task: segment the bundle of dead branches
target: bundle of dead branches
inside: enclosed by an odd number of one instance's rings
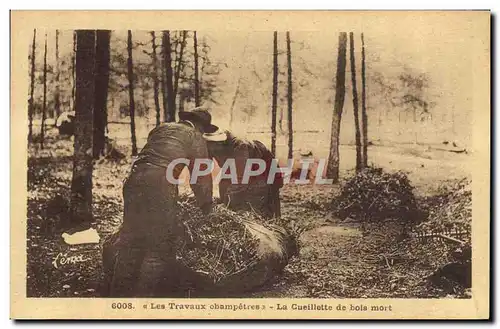
[[[332,205],[334,210],[340,218],[351,218],[363,221],[378,221],[390,218],[402,220],[406,222],[411,222],[417,219],[416,216],[418,214],[416,201],[413,192],[413,188],[406,174],[402,172],[389,173],[385,172],[380,168],[368,167],[359,172],[354,176],[348,179],[342,186],[340,195],[334,199]]]
[[[418,229],[423,231],[436,232],[440,232],[444,230],[462,230],[470,232],[472,216],[472,199],[471,182],[467,178],[462,180],[452,181],[447,184],[442,186],[436,195],[424,198],[419,202],[420,206],[427,214],[427,220],[419,225]],[[468,238],[470,239],[470,234]]]
[[[246,270],[258,263],[267,251],[263,249],[263,245],[276,245],[275,249],[269,252],[286,254],[286,242],[279,239],[283,234],[274,234],[278,232],[271,227],[266,228],[261,218],[253,212],[235,212],[230,210],[223,205],[216,205],[212,212],[207,216],[203,215],[192,198],[181,197],[179,201],[180,210],[179,218],[185,229],[185,239],[180,248],[177,256],[179,260],[189,267],[212,278],[215,282]]]

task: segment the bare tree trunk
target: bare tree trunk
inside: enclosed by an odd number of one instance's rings
[[[187,31],[182,31],[182,40],[181,40],[179,53],[176,59],[176,66],[175,71],[174,86],[173,91],[174,99],[174,103],[176,103],[176,99],[178,91],[178,87],[180,76],[181,71],[182,73],[183,67],[183,55],[185,48],[186,45]]]
[[[277,111],[278,75],[278,38],[277,31],[274,31],[273,46],[273,79],[272,102],[272,111],[271,134],[272,132],[271,141],[271,151],[275,157],[276,155],[276,119]]]
[[[135,126],[135,112],[134,89],[133,69],[132,46],[132,34],[131,30],[128,30],[127,48],[128,54],[128,59],[127,64],[128,64],[129,96],[129,104],[130,118],[131,122],[130,124],[131,130],[132,152],[132,156],[136,156],[138,152],[137,151],[137,146]]]
[[[54,104],[54,118],[57,118],[60,114],[60,86],[59,82],[60,78],[59,55],[59,30],[56,30],[55,45],[55,58],[56,66],[55,71],[56,69],[55,82]]]
[[[172,60],[171,57],[171,50],[170,31],[163,31],[163,37],[162,41],[163,47],[163,52],[165,71],[165,79],[167,103],[167,108],[165,112],[165,122],[171,122],[175,121],[175,102],[173,84]]]
[[[413,107],[413,112],[412,110],[413,117],[413,121],[414,139],[414,144],[418,144],[418,133],[417,126],[416,128],[417,122],[416,107]]]
[[[184,94],[180,94],[179,101],[179,112],[183,112],[184,110],[185,97]]]
[[[327,177],[333,180],[334,183],[337,183],[339,179],[339,142],[340,126],[345,96],[345,80],[346,58],[347,33],[342,31],[339,35],[339,40],[337,64],[336,77],[336,89],[334,105],[334,112],[332,117],[331,140],[327,172]]]
[[[234,114],[234,108],[237,98],[239,94],[239,90],[241,81],[241,76],[240,76],[237,82],[235,93],[233,96],[230,109],[229,128],[233,127],[232,126]]]
[[[198,70],[199,72],[198,80],[200,103],[200,105],[203,101],[204,94],[203,89],[203,80],[208,57],[207,58],[207,54],[204,50],[205,45],[206,47],[206,43],[202,41],[202,51],[203,55],[199,56],[198,54],[198,62],[200,62],[200,57],[201,59],[201,63],[202,63]]]
[[[42,150],[44,147],[45,123],[47,108],[47,32],[45,35],[44,55],[43,76],[43,105],[42,110],[41,131],[41,136],[40,140],[41,148]]]
[[[155,32],[153,31],[151,32],[152,40],[152,54],[153,76],[153,84],[154,98],[156,114],[156,126],[160,125],[161,120],[160,119],[160,111],[159,94],[158,67],[157,58],[156,47],[157,49],[156,43],[156,39]]]
[[[163,38],[162,36],[161,55],[161,59],[160,63],[161,71],[161,76],[160,83],[162,98],[163,112],[164,116],[163,121],[166,122],[167,120],[167,111],[168,107],[167,102],[167,93],[165,80],[166,80],[165,64],[163,52],[164,52],[163,42]]]
[[[402,134],[401,127],[401,116],[402,110],[400,109],[398,109],[398,135],[401,135]]]
[[[288,159],[293,159],[293,115],[292,111],[293,107],[293,90],[292,73],[291,50],[290,32],[288,30],[286,34],[287,48],[287,53],[288,75],[288,105]]]
[[[359,116],[359,111],[358,96],[356,78],[355,56],[354,51],[354,37],[353,32],[350,32],[350,55],[351,71],[352,83],[353,91],[352,89],[353,99],[353,106],[355,129],[356,156],[356,171],[360,171],[362,168],[362,157],[361,150],[362,152],[361,141],[360,129]]]
[[[73,105],[71,110],[76,111],[76,95],[75,97],[76,91],[76,76],[75,72],[76,62],[76,51],[77,35],[76,31],[73,31],[73,42],[72,63],[72,99]]]
[[[280,112],[279,116],[278,125],[280,132],[283,132],[283,110],[284,110],[283,106],[280,106],[280,111],[278,112]],[[281,103],[280,105],[282,105]]]
[[[229,127],[231,129],[232,125],[234,118],[234,108],[238,95],[239,97],[239,92],[242,78],[242,74],[241,71],[237,82],[236,89],[234,95],[232,99],[230,110]],[[243,50],[242,56],[241,57],[244,62],[245,59],[245,55],[247,50],[248,42],[248,40]]]
[[[76,77],[76,110],[75,125],[73,174],[71,188],[71,199],[70,210],[74,224],[90,223],[93,219],[92,212],[92,174],[93,168],[92,159],[93,119],[94,103],[95,81],[94,75],[95,65],[95,42],[96,38],[94,30],[77,30]]]
[[[110,46],[111,30],[97,30],[96,35],[96,48],[95,71],[95,97],[94,116],[93,139],[93,157],[97,158],[104,153],[105,143],[105,132],[107,124],[107,103],[109,79]]]
[[[378,138],[380,142],[382,139],[381,129],[382,127],[382,110],[379,110],[378,113]]]
[[[29,104],[28,111],[29,123],[28,142],[31,143],[33,136],[33,126],[34,104],[34,100],[35,78],[35,68],[36,46],[36,30],[34,28],[32,45],[31,60],[30,93]]]
[[[180,97],[179,102],[179,107],[178,111],[180,112],[184,111],[184,107],[186,100],[186,96],[184,95]],[[179,76],[180,74],[180,73],[184,72],[185,66],[186,66],[186,62],[184,59],[181,63],[179,70]],[[178,84],[176,87],[175,95],[177,96],[178,92]],[[188,37],[188,33],[186,30],[186,37]],[[181,82],[180,81],[180,75],[179,77],[179,81],[177,83]],[[186,43],[187,45],[187,40]],[[185,52],[185,49],[184,50]]]
[[[362,166],[367,168],[368,164],[368,156],[367,152],[368,146],[368,122],[366,102],[366,59],[364,38],[364,34],[361,32],[362,52],[362,65],[361,69],[362,79],[362,133],[363,139],[362,146],[363,144],[362,157]]]
[[[194,31],[194,37],[193,35],[194,43],[194,72],[195,76],[194,80],[195,94],[195,105],[196,107],[200,106],[201,102],[200,97],[200,93],[199,72],[199,65],[198,50],[197,37],[197,33],[198,32]]]
[[[146,101],[148,98],[148,96],[146,94],[146,89],[144,85],[143,84],[140,88],[141,98],[141,102],[142,106],[140,111],[139,112],[138,116],[140,117],[142,116],[148,118],[149,116],[149,107]]]

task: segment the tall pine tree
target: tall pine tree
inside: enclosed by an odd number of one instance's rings
[[[361,143],[361,139],[359,119],[359,109],[357,88],[356,75],[355,57],[354,50],[354,37],[353,32],[350,32],[350,57],[351,71],[352,85],[353,105],[355,132],[356,156],[356,171],[360,171],[362,167],[362,159],[361,150],[362,152]]]
[[[163,31],[162,46],[163,44],[163,54],[165,70],[166,101],[165,118],[165,122],[171,122],[175,121],[175,102],[173,82],[173,74],[172,65],[171,48],[170,31]]]
[[[109,79],[110,51],[110,43],[111,31],[107,30],[97,30],[96,35],[95,83],[95,97],[94,116],[93,139],[93,157],[96,158],[104,154],[105,144],[105,132],[107,124],[107,103]]]
[[[194,31],[193,39],[194,45],[194,75],[195,101],[195,105],[196,107],[200,106],[201,102],[200,95],[200,91],[199,70],[199,61],[198,48],[197,33],[198,32]]]
[[[43,98],[42,113],[41,130],[41,134],[40,139],[41,149],[45,148],[44,147],[45,131],[45,124],[47,109],[47,32],[45,35],[44,53],[43,70]]]
[[[33,32],[32,50],[30,59],[31,61],[30,84],[30,94],[28,112],[29,126],[28,137],[28,141],[31,142],[33,138],[33,127],[34,105],[34,101],[35,79],[35,68],[36,46],[36,29],[34,29]]]
[[[129,83],[128,87],[129,95],[129,104],[130,124],[131,132],[132,152],[132,156],[136,156],[138,152],[137,145],[136,133],[135,120],[135,110],[134,87],[134,79],[133,66],[132,43],[132,34],[131,30],[128,30],[127,46],[128,58],[127,62],[128,72],[128,77]]]
[[[55,81],[54,104],[54,117],[57,118],[60,114],[61,111],[60,106],[60,86],[59,82],[60,78],[59,54],[59,30],[56,30],[55,45],[55,60],[56,64]]]
[[[153,79],[153,87],[154,99],[156,115],[156,126],[160,125],[161,121],[160,116],[159,90],[158,67],[158,62],[156,48],[157,48],[155,31],[151,31],[152,45],[152,55],[153,75],[152,73]]]
[[[340,127],[345,97],[345,81],[346,59],[347,37],[347,32],[340,32],[339,36],[337,62],[336,77],[335,92],[334,109],[332,117],[331,135],[331,139],[327,171],[327,178],[332,179],[334,183],[337,183],[339,179],[339,141]]]
[[[368,156],[367,152],[368,146],[368,122],[366,100],[366,59],[364,38],[364,34],[361,32],[362,52],[362,66],[361,70],[362,78],[362,135],[363,139],[362,162],[363,167],[368,167]]]
[[[76,36],[77,43],[76,50],[76,65],[75,69],[76,77],[76,105],[73,167],[73,173],[71,187],[71,196],[70,211],[72,216],[73,224],[89,226],[89,223],[93,221],[92,210],[92,173],[93,169],[92,158],[93,120],[95,88],[95,47],[96,35],[95,30],[76,30]]]
[[[271,151],[275,157],[276,155],[276,124],[278,93],[278,36],[277,31],[274,31],[273,38],[273,78],[272,101],[272,108],[271,115],[272,113],[271,124]]]
[[[293,87],[292,68],[291,51],[291,47],[290,32],[287,30],[286,35],[287,50],[288,84],[287,101],[288,109],[287,113],[288,113],[288,160],[293,158],[293,99]]]

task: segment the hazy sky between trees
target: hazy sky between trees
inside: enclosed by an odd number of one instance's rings
[[[364,32],[367,58],[367,95],[370,139],[412,141],[417,130],[419,142],[439,143],[445,140],[454,140],[466,147],[470,145],[471,122],[474,109],[473,88],[473,65],[479,47],[489,47],[473,40],[476,32],[472,20],[467,20],[461,15],[446,15],[446,21],[438,21],[435,14],[427,18],[424,13],[420,18],[411,20],[395,19],[391,22],[381,22],[380,27],[371,25],[367,30],[351,30],[347,25],[343,31],[355,33],[356,67],[359,73],[361,69],[361,47],[360,32]],[[241,134],[250,131],[269,130],[272,82],[272,31],[254,31],[247,33],[218,30],[208,31],[198,31],[198,40],[205,38],[211,49],[209,56],[212,62],[225,63],[217,79],[218,91],[215,96],[219,104],[213,105],[215,123],[227,127],[230,107],[238,81],[241,77],[240,93],[235,104],[233,129]],[[294,125],[296,130],[320,130],[321,140],[328,146],[333,105],[335,72],[339,30],[303,32],[292,31],[292,64],[294,71]],[[432,120],[419,121],[415,126],[409,114],[398,130],[398,115],[396,111],[390,111],[375,92],[369,77],[377,71],[389,79],[395,79],[406,67],[416,73],[428,74],[430,87],[427,92],[436,104],[431,110]],[[354,127],[352,119],[352,102],[349,61],[347,71],[346,95],[341,130],[341,142],[352,142],[354,138]],[[279,34],[279,65],[281,70],[279,96],[284,100],[279,102],[278,114],[284,108],[283,126],[286,131],[286,72],[285,31]],[[134,60],[148,62],[149,58],[141,52],[144,48],[150,51],[150,34],[146,31],[133,31],[134,42],[149,43],[134,50]],[[60,32],[60,57],[67,56],[72,49],[72,33],[66,30]],[[126,30],[112,33],[111,47],[122,47],[126,53]],[[55,63],[55,30],[49,30],[48,35],[48,63]],[[38,30],[37,35],[37,69],[41,70],[44,36],[45,31]],[[151,123],[154,123],[154,104],[151,90]],[[254,113],[251,117],[243,110],[254,105]],[[40,95],[42,88],[37,87],[36,95]],[[188,39],[188,47],[192,47],[192,39]],[[361,79],[358,74],[358,92]],[[358,21],[354,26],[363,26]]]

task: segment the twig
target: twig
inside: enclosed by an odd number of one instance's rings
[[[442,234],[438,234],[438,236],[444,239],[454,242],[458,243],[462,245],[466,245],[464,244],[466,243],[458,239],[456,239],[452,237],[447,236]]]
[[[380,255],[385,259],[386,264],[389,269],[392,267],[390,266],[387,258],[384,254]]]
[[[253,213],[260,219],[262,219],[260,215],[258,214],[250,203],[247,204],[250,206],[250,207]]]
[[[223,246],[222,244],[221,252],[214,267],[212,268],[215,270],[219,263],[222,256],[224,252],[224,248],[226,244],[226,241],[223,241]]]
[[[235,265],[234,269],[236,270],[238,268],[238,264],[236,254],[235,256],[234,250],[231,250],[231,252],[233,257],[234,267]]]

